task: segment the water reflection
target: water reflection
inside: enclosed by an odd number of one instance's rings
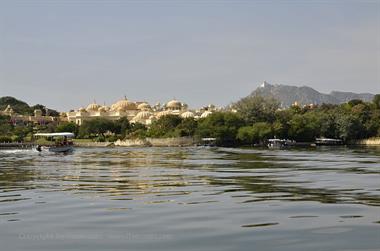
[[[66,156],[48,155],[41,156],[33,152],[11,153],[1,152],[0,177],[0,188],[4,191],[16,191],[20,189],[50,189],[70,192],[77,194],[95,193],[101,196],[107,196],[113,199],[132,199],[141,195],[151,194],[157,196],[187,195],[201,191],[206,185],[208,192],[221,193],[230,193],[232,197],[242,197],[242,203],[277,200],[284,201],[315,201],[323,203],[355,203],[380,206],[380,192],[377,186],[380,170],[377,164],[380,160],[378,149],[345,149],[349,154],[334,153],[323,149],[317,153],[303,149],[295,151],[270,151],[245,149],[151,148],[131,149],[115,148],[113,149],[79,149],[75,154]],[[15,196],[3,195],[2,202],[21,199]],[[368,151],[374,155],[368,155]]]
[[[250,250],[253,240],[260,250],[264,250],[269,240],[275,240],[267,250],[304,250],[313,245],[317,246],[323,243],[325,250],[343,250],[351,247],[361,250],[356,244],[361,242],[354,236],[366,236],[367,250],[380,245],[374,229],[380,226],[379,208],[380,204],[379,180],[380,176],[380,148],[340,148],[296,149],[280,151],[263,149],[193,148],[79,148],[71,155],[39,154],[33,151],[0,151],[0,221],[5,227],[0,228],[0,241],[14,245],[21,230],[35,233],[36,229],[49,233],[58,229],[60,234],[87,233],[91,236],[113,236],[109,233],[155,234],[160,233],[174,235],[170,245],[157,245],[156,240],[143,239],[129,240],[128,247],[136,249],[147,242],[161,250],[191,248],[195,242],[210,250],[229,250],[233,249]],[[103,240],[98,243],[86,242],[89,250],[104,250],[103,242],[117,250],[125,247],[125,240]],[[334,240],[346,239],[350,245],[345,246],[338,241],[334,244],[328,234],[336,234]],[[25,246],[34,250],[45,249],[41,243],[31,247],[28,242]],[[73,240],[62,240],[62,251]],[[50,245],[57,240],[43,242]]]

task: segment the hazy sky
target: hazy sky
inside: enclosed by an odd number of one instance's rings
[[[145,100],[154,103],[176,98],[194,107],[210,103],[225,105],[251,92],[264,80],[273,83],[310,86],[321,92],[328,92],[335,90],[380,93],[380,1],[238,1],[112,1],[56,0],[46,1],[18,0],[6,1],[0,0],[0,96],[10,95],[26,101],[31,104],[40,103],[61,111],[85,106],[94,100],[108,105],[126,96],[133,101]]]

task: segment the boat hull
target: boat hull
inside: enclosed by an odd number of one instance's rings
[[[328,146],[343,145],[343,141],[339,139],[323,138],[317,138],[315,144],[318,146]]]
[[[66,153],[74,151],[72,146],[37,146],[36,150],[40,152],[44,151],[58,153]]]

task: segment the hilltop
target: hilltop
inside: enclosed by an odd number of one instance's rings
[[[270,84],[265,81],[256,89],[248,96],[260,96],[268,98],[269,97],[273,98],[279,101],[282,107],[288,107],[296,102],[301,105],[314,104],[320,104],[324,103],[333,104],[339,104],[347,102],[354,99],[359,99],[367,102],[372,100],[375,94],[365,93],[359,93],[346,92],[334,91],[329,94],[326,94],[319,92],[312,88],[307,86],[302,86],[300,87],[287,85],[275,84],[277,85]]]
[[[39,109],[42,111],[42,115],[46,115],[46,106],[39,104],[35,104],[37,105],[30,106],[25,102],[9,96],[4,96],[6,97],[0,97],[0,111],[3,111],[9,104],[15,112],[19,114],[26,115],[32,115],[35,109]],[[48,109],[49,113],[49,115],[54,116],[58,116],[59,114],[56,110],[50,109]]]

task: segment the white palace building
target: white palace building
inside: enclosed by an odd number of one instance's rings
[[[95,102],[89,105],[85,108],[80,108],[74,111],[67,112],[66,115],[68,121],[81,125],[86,120],[90,120],[96,118],[104,118],[112,120],[117,120],[123,117],[127,117],[132,123],[141,123],[146,125],[150,125],[155,120],[163,116],[172,114],[173,115],[181,116],[183,118],[192,118],[197,119],[206,117],[216,110],[215,106],[211,105],[202,108],[198,110],[189,110],[187,105],[177,100],[172,100],[161,106],[159,103],[154,106],[149,105],[147,102],[133,102],[125,98],[115,103],[110,106],[100,105]]]

